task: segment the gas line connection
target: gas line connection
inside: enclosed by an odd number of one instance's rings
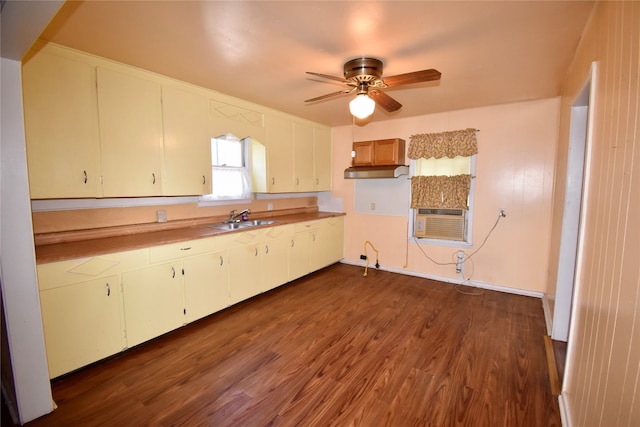
[[[364,250],[365,254],[364,256],[366,261],[365,264],[365,268],[363,276],[366,277],[368,269],[369,259],[367,252],[367,245],[370,245],[373,250],[375,251],[376,255],[376,261],[375,266],[378,270],[380,267],[380,265],[378,261],[378,251],[372,243],[368,240],[367,240],[364,245]]]

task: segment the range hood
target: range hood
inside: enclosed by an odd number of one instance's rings
[[[402,175],[409,175],[409,167],[404,165],[390,165],[388,166],[358,166],[345,169],[344,174],[344,179],[361,179],[384,178],[396,178]]]

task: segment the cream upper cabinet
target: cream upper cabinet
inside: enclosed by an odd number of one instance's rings
[[[154,196],[162,195],[162,129],[161,88],[159,83],[129,74],[122,73],[99,67],[97,67],[97,80],[103,195],[105,197],[121,197]]]
[[[274,193],[292,192],[296,191],[294,179],[294,171],[293,130],[291,121],[282,117],[269,115],[266,119],[267,131],[267,192]]]
[[[300,192],[315,191],[314,166],[314,129],[310,124],[293,122],[294,156],[295,184],[295,191]]]
[[[320,127],[314,127],[314,138],[313,142],[314,158],[314,191],[330,191],[332,184],[332,153],[331,130],[330,128]]]
[[[91,64],[42,51],[28,60],[23,66],[23,84],[24,106],[30,191],[32,199],[97,197],[101,195],[99,163],[99,139],[98,116],[96,93],[96,69]]]
[[[169,86],[162,86],[162,105],[164,160],[165,171],[163,186],[163,194],[168,196],[177,195],[201,195],[211,193],[211,137],[209,133],[209,101],[208,97]]]
[[[40,300],[49,371],[50,378],[54,378],[121,351],[125,346],[123,342],[123,333],[124,327],[121,323],[121,304],[120,277],[116,275],[40,291]]]

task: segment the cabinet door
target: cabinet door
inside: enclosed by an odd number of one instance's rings
[[[190,258],[183,259],[185,314],[187,324],[227,307],[229,302],[227,271],[226,252],[223,251]]]
[[[101,190],[99,176],[99,135],[95,67],[88,64],[45,52],[39,52],[23,65],[23,89],[27,156],[29,175],[30,194],[32,199],[99,197]]]
[[[332,157],[331,134],[331,130],[328,128],[314,128],[314,161],[315,191],[331,191],[332,169]]]
[[[395,165],[404,163],[404,141],[400,139],[389,139],[385,140],[374,141],[374,165]]]
[[[325,220],[326,224],[325,228],[327,235],[327,239],[329,243],[327,249],[327,259],[326,257],[327,264],[335,263],[343,259],[344,247],[344,217],[340,216],[341,217],[332,217]]]
[[[181,195],[201,195],[211,193],[211,140],[208,129],[209,99],[203,96],[171,87],[162,86],[162,114],[163,122],[164,162],[165,170],[163,186],[163,193],[170,196]]]
[[[368,166],[373,165],[374,159],[374,141],[364,141],[362,142],[353,142],[352,148],[355,153],[355,157],[353,157],[352,162],[353,166]]]
[[[295,191],[300,192],[315,191],[314,163],[314,131],[313,127],[307,124],[303,124],[294,122],[293,125],[294,151],[295,188]]]
[[[162,153],[161,92],[160,84],[130,75],[99,68],[97,72],[101,160],[102,164],[103,192],[104,197],[158,196],[162,194],[162,175],[161,171]]]
[[[229,286],[230,304],[234,304],[254,296],[262,292],[262,273],[261,275],[260,245],[256,243],[236,247],[229,249]]]
[[[121,297],[119,276],[110,276],[104,278],[51,289],[40,292],[40,299],[50,379],[56,377],[119,352],[123,349],[123,328],[121,324]]]
[[[127,345],[131,347],[175,329],[184,324],[183,277],[181,273],[181,263],[166,263],[124,273],[122,276]]]
[[[288,262],[288,252],[289,236],[283,235],[276,238],[271,239],[263,243],[261,247],[262,252],[262,273],[263,281],[262,285],[264,291],[272,289],[285,283],[289,280]],[[277,230],[276,226],[273,230]]]
[[[268,175],[267,189],[269,193],[291,192],[295,191],[293,166],[294,162],[293,151],[293,138],[292,121],[275,116],[267,116],[266,120],[267,124],[267,177]]]
[[[309,265],[309,255],[310,233],[305,231],[306,232],[299,232],[292,235],[290,239],[289,250],[289,280],[293,280],[303,276],[310,272]]]

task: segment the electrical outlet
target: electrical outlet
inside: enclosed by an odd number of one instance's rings
[[[360,255],[360,259],[362,260],[366,260],[367,258],[367,256],[365,255]]]
[[[157,222],[161,223],[166,222],[167,222],[167,212],[164,210],[158,210],[157,213]]]
[[[463,268],[464,256],[464,252],[461,250],[460,249],[457,253],[456,272],[457,273],[462,273]]]

